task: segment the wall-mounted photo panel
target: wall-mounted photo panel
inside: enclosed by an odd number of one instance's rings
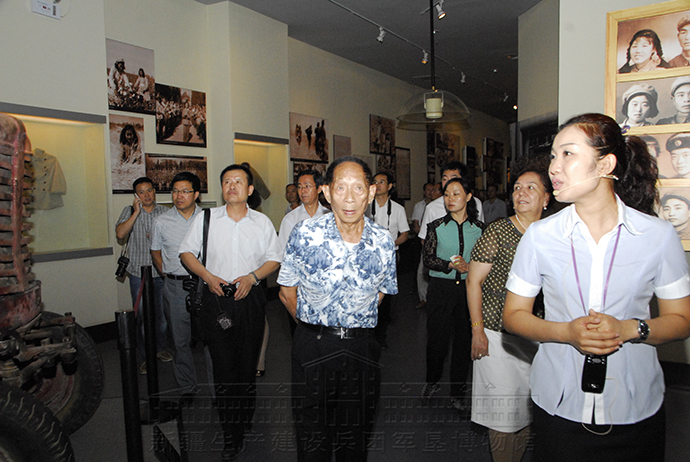
[[[154,114],[156,107],[154,94],[155,86],[154,52],[148,49],[113,40],[106,39],[106,69],[109,109],[116,110],[149,114]]]
[[[109,118],[109,125],[110,151],[113,193],[133,193],[132,185],[135,179],[146,175],[144,152],[144,118],[125,116],[110,113]]]
[[[370,114],[370,152],[377,154],[395,156],[395,120],[382,117],[376,115]]]
[[[328,165],[323,163],[307,162],[293,162],[293,183],[297,184],[297,176],[302,172],[306,170],[314,170],[320,173],[325,180],[326,172]]]
[[[337,135],[333,135],[334,159],[336,159],[340,157],[351,156],[351,138],[349,137]]]
[[[146,153],[146,175],[153,180],[155,188],[159,192],[171,192],[171,181],[176,174],[182,172],[187,171],[196,174],[199,178],[201,182],[201,186],[200,193],[208,193],[208,181],[207,158],[195,156],[176,156],[164,154],[156,154]]]
[[[160,84],[156,84],[156,137],[157,143],[198,147],[207,147],[206,95],[202,92]]]
[[[411,167],[410,148],[396,147],[396,176],[395,174],[396,181],[397,195],[398,199],[407,200],[411,199],[411,184],[410,175]]]
[[[387,173],[393,177],[393,182],[397,184],[396,171],[396,156],[376,155],[377,163],[376,170],[372,172],[374,175],[380,173]]]
[[[290,122],[290,158],[294,161],[320,162],[329,163],[328,125],[328,121],[321,118],[290,112],[289,116]]]

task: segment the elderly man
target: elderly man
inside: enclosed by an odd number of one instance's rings
[[[372,431],[380,387],[380,369],[378,364],[381,348],[375,338],[374,329],[377,323],[378,306],[384,294],[397,294],[396,266],[393,240],[388,232],[365,217],[365,210],[374,198],[376,187],[371,182],[371,170],[362,160],[349,156],[336,159],[328,168],[323,192],[334,213],[301,222],[293,229],[287,244],[278,282],[281,286],[280,297],[286,307],[299,321],[293,341],[292,361],[293,409],[297,434],[298,461],[330,461],[333,450],[346,460],[366,460],[367,437]]]
[[[669,61],[670,68],[690,66],[690,16],[684,16],[679,22],[677,26],[677,38],[682,50],[680,54]]]
[[[680,124],[690,122],[690,76],[683,76],[676,79],[671,86],[671,98],[674,106],[677,112],[676,115],[667,118],[661,119],[657,122],[657,125]]]
[[[224,448],[221,454],[223,460],[233,460],[243,448],[245,431],[249,428],[254,413],[256,369],[264,328],[266,298],[259,282],[279,268],[281,253],[275,231],[269,218],[247,206],[247,199],[254,192],[252,172],[243,165],[232,164],[223,170],[220,177],[225,205],[211,210],[207,244],[207,258],[205,266],[197,258],[203,245],[203,214],[199,214],[194,220],[179,249],[182,263],[205,282],[199,319],[201,332],[211,357],[218,409],[224,436]]]

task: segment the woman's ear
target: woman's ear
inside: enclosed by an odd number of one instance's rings
[[[607,154],[599,160],[599,174],[603,176],[604,175],[610,175],[614,171],[617,164],[617,159],[615,155],[611,153]]]

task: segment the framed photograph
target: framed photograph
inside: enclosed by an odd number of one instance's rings
[[[305,162],[293,162],[293,183],[297,184],[297,176],[302,172],[306,170],[313,170],[318,171],[325,179],[326,172],[328,165],[323,163]]]
[[[690,250],[690,181],[682,180],[659,180],[659,186],[660,202],[658,216],[671,223],[681,239],[685,251]]]
[[[334,159],[336,159],[340,157],[351,156],[351,139],[352,138],[338,135],[333,135]]]
[[[148,114],[155,114],[156,105],[155,100],[155,84],[154,51],[148,49],[109,39],[106,39],[106,68],[109,109]]]
[[[397,186],[396,169],[396,156],[378,155],[377,154],[376,159],[377,164],[376,169],[373,173],[375,175],[379,173],[389,173],[392,177]]]
[[[154,154],[146,153],[146,175],[153,180],[155,188],[159,192],[171,192],[171,181],[178,172],[188,171],[197,175],[201,182],[201,186],[200,193],[208,193],[208,181],[207,158],[194,156],[176,156],[164,154]]]
[[[370,152],[375,154],[395,156],[395,122],[394,120],[375,115],[370,115]]]
[[[113,193],[133,193],[132,184],[136,179],[146,175],[144,152],[144,118],[119,115],[110,113],[109,118],[109,129],[112,182]]]
[[[156,143],[189,146],[206,148],[207,142],[206,93],[156,83]]]
[[[396,172],[395,176],[396,182],[397,195],[398,199],[407,200],[411,199],[410,170],[410,148],[396,147],[396,164],[395,166]]]
[[[291,112],[289,115],[290,123],[290,159],[294,161],[320,162],[329,163],[328,128],[328,123],[325,119]]]

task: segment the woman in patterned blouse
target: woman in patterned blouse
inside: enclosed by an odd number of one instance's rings
[[[517,179],[514,184],[512,198],[516,214],[511,217],[500,219],[489,225],[473,249],[466,285],[472,332],[472,345],[471,356],[474,361],[472,390],[473,398],[472,421],[489,428],[491,447],[494,462],[519,461],[525,451],[531,420],[529,384],[529,372],[536,345],[522,338],[506,333],[502,324],[502,316],[506,295],[505,285],[518,244],[527,227],[533,222],[539,220],[549,201],[551,185],[547,175],[548,157],[527,158],[515,169]],[[480,399],[494,397],[503,399]]]

